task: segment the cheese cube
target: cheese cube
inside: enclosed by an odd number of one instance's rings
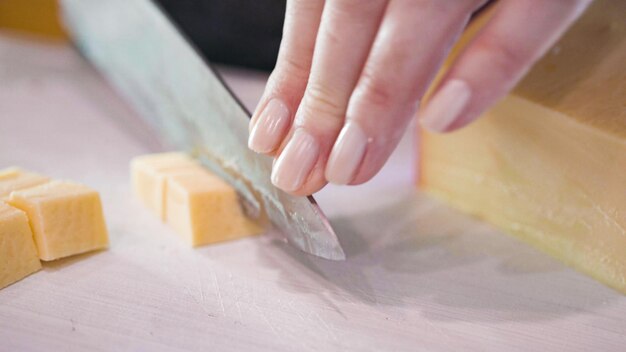
[[[46,182],[50,179],[46,177],[35,173],[25,171],[16,167],[12,167],[6,169],[0,170],[0,200],[6,200],[12,191],[19,190],[38,185]]]
[[[39,260],[33,239],[33,237],[26,214],[22,211],[12,207],[7,204],[0,201],[0,288],[3,288],[41,269],[41,264]]]
[[[262,227],[250,219],[246,217],[236,190],[223,180],[205,170],[194,169],[187,172],[168,176],[166,197],[167,217],[167,223],[192,246],[196,246],[234,239],[247,236],[258,234],[262,231]]]
[[[13,191],[9,199],[9,204],[26,212],[29,217],[40,259],[48,261],[108,247],[108,237],[99,194],[95,191],[83,185],[62,181],[52,181],[41,185],[20,191]]]
[[[153,154],[136,157],[131,162],[131,178],[134,193],[144,205],[150,209],[164,221],[166,218],[165,196],[166,190],[166,179],[168,175],[180,172],[182,170],[200,167],[195,161],[186,154],[173,152],[169,153]]]
[[[616,289],[626,293],[626,50],[625,1],[598,0],[510,94],[474,124],[452,134],[438,135],[427,133],[423,135],[421,173],[421,187],[455,206],[488,221]]]

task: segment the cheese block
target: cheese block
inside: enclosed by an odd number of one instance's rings
[[[22,211],[12,207],[1,201],[0,202],[0,289],[20,280],[25,277],[41,269],[41,266],[33,240],[32,234],[26,214]]]
[[[0,170],[0,200],[7,199],[12,191],[19,190],[45,183],[50,180],[46,177],[35,173],[25,171],[16,167],[11,167],[6,169]]]
[[[168,175],[177,173],[183,170],[191,168],[199,168],[199,164],[186,154],[182,153],[173,152],[171,153],[164,153],[144,155],[134,158],[131,162],[131,177],[133,190],[137,198],[147,207],[163,220],[166,220],[166,209],[165,205],[166,181]]]
[[[626,20],[626,1],[598,0],[540,62],[539,61],[513,92],[485,114],[479,121],[457,132],[443,135],[422,133],[420,185],[427,191],[461,209],[486,220],[508,232],[626,294]]]
[[[34,1],[14,0],[2,0],[0,3],[0,28],[18,31],[42,36],[47,39],[57,39],[67,40],[67,35],[61,22],[58,0],[38,0]]]
[[[196,246],[234,239],[257,234],[262,231],[262,227],[246,216],[236,190],[231,186],[218,177],[205,170],[196,169],[168,176],[166,201],[167,211],[167,223],[192,246]]]
[[[48,261],[108,247],[108,237],[99,194],[87,186],[64,181],[52,181],[44,184],[23,190],[12,192],[9,200],[9,204],[26,212],[29,218],[40,260]]]

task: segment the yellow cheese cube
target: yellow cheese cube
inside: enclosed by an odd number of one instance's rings
[[[626,1],[597,0],[588,11],[535,67],[513,92],[475,123],[460,131],[445,135],[423,134],[421,184],[427,191],[470,213],[479,216],[626,294],[626,21]]]
[[[166,218],[165,195],[167,186],[166,181],[168,175],[179,172],[186,169],[200,167],[191,157],[189,157],[186,153],[165,153],[145,155],[134,158],[131,162],[131,178],[134,193],[144,205],[150,209],[164,221]]]
[[[67,35],[61,22],[61,18],[58,0],[38,0],[34,1],[12,0],[2,0],[0,3],[0,28],[21,31],[38,35],[42,35],[46,38],[50,38],[67,40]]]
[[[103,248],[108,247],[108,237],[99,194],[87,186],[63,181],[52,181],[45,184],[19,191],[13,191],[9,199],[9,204],[26,212],[29,219],[40,259],[48,261]]]
[[[32,234],[26,214],[22,211],[12,207],[0,201],[0,288],[3,288],[41,269],[41,266],[33,240]]]
[[[166,199],[167,213],[167,223],[192,246],[207,244],[258,234],[262,231],[262,227],[250,219],[246,217],[236,190],[230,185],[208,171],[195,169],[187,172],[169,176]]]
[[[12,191],[19,190],[42,184],[50,180],[46,177],[35,173],[25,171],[16,167],[12,167],[6,169],[0,170],[0,200],[6,200]]]

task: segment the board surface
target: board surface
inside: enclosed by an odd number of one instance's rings
[[[53,177],[82,182],[100,191],[112,243],[109,250],[44,264],[44,270],[0,291],[0,350],[32,351],[47,350],[183,351],[220,350],[311,351],[315,350],[406,351],[453,351],[466,350],[499,351],[561,350],[574,351],[623,351],[626,344],[626,297],[574,271],[480,222],[466,217],[413,191],[413,143],[407,137],[379,176],[365,186],[347,188],[327,187],[316,197],[331,219],[349,258],[344,262],[332,262],[310,257],[266,235],[197,249],[188,248],[175,234],[130,196],[129,163],[132,156],[163,150],[156,136],[72,49],[61,44],[36,43],[2,33],[0,43],[0,166],[18,165]],[[225,68],[225,76],[245,102],[252,107],[262,91],[266,75]]]

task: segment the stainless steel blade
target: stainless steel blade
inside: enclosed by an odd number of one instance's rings
[[[131,103],[143,117],[150,120],[173,146],[194,153],[207,166],[230,182],[257,214],[267,213],[273,224],[280,229],[290,243],[304,251],[327,259],[338,260],[345,259],[344,252],[327,220],[313,198],[291,196],[274,187],[270,181],[271,159],[248,151],[247,144],[249,115],[219,78],[156,5],[149,0],[61,0],[66,25],[81,50]]]

